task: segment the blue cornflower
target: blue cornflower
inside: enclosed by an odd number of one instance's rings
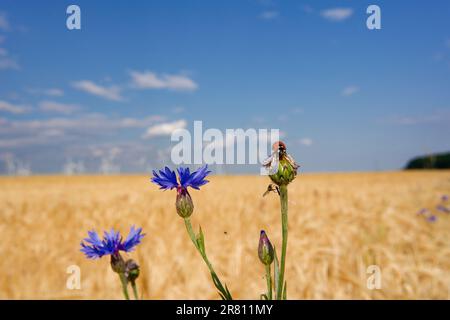
[[[203,185],[209,182],[208,180],[205,180],[206,176],[212,171],[208,171],[207,164],[205,166],[190,174],[190,169],[188,168],[179,167],[177,170],[178,174],[178,181],[175,172],[171,170],[167,167],[165,167],[164,170],[159,170],[159,174],[153,170],[153,176],[151,180],[154,183],[160,186],[160,189],[166,190],[176,188],[182,188],[187,189],[187,187],[191,187],[198,190]]]
[[[439,205],[437,205],[436,208],[438,210],[445,213],[450,213],[450,208],[448,208],[445,206],[441,204]]]
[[[424,215],[428,213],[429,211],[428,209],[424,208],[423,208],[417,212],[417,215]]]
[[[163,170],[159,170],[159,174],[155,171],[153,171],[153,176],[151,181],[161,187],[159,188],[165,190],[177,188],[176,209],[178,214],[183,218],[189,218],[193,211],[194,207],[192,199],[187,188],[190,187],[199,190],[199,188],[210,181],[204,179],[212,171],[208,171],[207,165],[204,166],[191,174],[189,168],[180,167],[177,169],[178,179],[176,173],[167,167]]]
[[[81,243],[81,251],[85,254],[87,258],[94,259],[100,258],[105,255],[115,255],[119,253],[119,251],[130,252],[140,243],[145,234],[142,234],[142,228],[135,229],[133,225],[126,239],[123,242],[119,231],[115,232],[112,228],[110,232],[105,232],[102,240],[94,230],[88,232],[88,238],[85,238]]]

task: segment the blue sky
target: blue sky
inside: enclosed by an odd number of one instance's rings
[[[450,151],[450,3],[446,1],[283,1],[260,0],[236,1],[19,1],[3,0],[0,4],[0,173],[52,173],[64,171],[143,172],[170,162],[170,136],[165,128],[180,126],[192,127],[194,120],[202,120],[205,128],[276,128],[282,131],[289,150],[307,172],[321,171],[398,170],[412,157],[425,153]],[[366,9],[372,3],[381,7],[382,30],[368,30]],[[81,30],[68,30],[66,9],[72,3],[81,7]],[[231,172],[257,172],[252,166],[226,168]]]

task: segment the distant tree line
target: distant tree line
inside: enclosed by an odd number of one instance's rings
[[[408,162],[405,168],[406,170],[411,169],[450,169],[450,152],[446,153],[432,154],[429,155],[417,157],[413,159]]]

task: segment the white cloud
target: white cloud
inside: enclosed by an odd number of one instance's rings
[[[184,107],[176,107],[172,109],[172,112],[176,114],[182,113],[186,110],[185,109]]]
[[[10,24],[8,20],[5,12],[0,12],[0,30],[5,31],[9,31],[10,29]]]
[[[393,119],[392,118],[393,123],[401,125],[413,125],[417,124],[422,123],[424,119],[422,119],[414,117],[404,116],[405,117],[400,117]]]
[[[60,89],[56,88],[51,88],[44,90],[44,94],[48,95],[49,96],[53,96],[57,97],[62,96],[64,95],[64,91]]]
[[[279,17],[279,12],[274,10],[268,10],[270,11],[265,11],[261,13],[259,17],[264,20],[273,20]]]
[[[433,124],[446,123],[450,123],[450,113],[446,112],[438,112],[434,113],[420,116],[402,116],[392,117],[386,120],[385,122],[397,125],[411,126],[412,125]]]
[[[0,70],[4,70],[9,69],[16,70],[20,69],[20,67],[16,60],[9,56],[9,53],[7,49],[1,47],[0,50]],[[5,37],[0,35],[0,44],[5,41]],[[1,11],[0,13],[0,31],[1,29]]]
[[[70,114],[79,109],[79,106],[78,106],[74,104],[67,104],[51,101],[41,101],[39,105],[40,110],[47,112],[51,112],[65,114]]]
[[[3,100],[0,100],[0,111],[8,112],[14,114],[21,114],[27,112],[29,108],[27,107],[26,106],[13,104]]]
[[[149,127],[146,132],[143,136],[143,138],[150,138],[156,136],[160,136],[171,135],[174,131],[185,128],[187,124],[186,120],[182,119],[177,121],[171,122],[162,123]]]
[[[55,117],[46,119],[34,120],[10,120],[0,118],[0,148],[13,148],[17,149],[38,146],[59,148],[68,146],[92,144],[93,141],[98,141],[104,138],[113,139],[122,132],[138,135],[143,130],[163,119],[161,116],[151,116],[140,118],[124,118],[107,116],[102,114],[80,114],[76,116],[66,117]],[[72,156],[78,156],[77,152]]]
[[[155,116],[150,116],[142,119],[132,118],[124,118],[120,120],[120,123],[121,127],[128,128],[138,128],[145,127],[156,122],[164,121],[165,117],[164,116],[154,115]]]
[[[290,111],[294,114],[302,114],[304,111],[304,109],[300,107],[296,107],[294,108]]]
[[[87,80],[80,80],[82,81],[77,81],[73,83],[74,87],[82,91],[86,92],[90,94],[114,101],[121,101],[122,97],[120,93],[121,89],[117,86],[111,86],[107,87],[98,85],[91,81]]]
[[[185,75],[180,74],[176,75],[163,74],[159,76],[155,73],[150,71],[139,72],[135,71],[131,71],[130,74],[132,78],[132,83],[134,87],[141,89],[166,89],[178,91],[194,91],[198,88],[198,84],[191,79]]]
[[[330,8],[332,9],[327,9],[320,12],[321,16],[326,19],[332,21],[334,21],[338,22],[343,21],[349,18],[353,13],[353,9],[349,8]]]
[[[83,173],[87,170],[85,170],[84,162],[80,160],[77,162],[71,160],[73,159],[68,159],[64,165],[63,166],[62,173],[64,173],[66,175],[82,174]]]
[[[12,69],[15,70],[21,69],[19,65],[14,59],[6,57],[2,57],[4,58],[0,58],[0,70]]]
[[[106,150],[99,148],[94,148],[93,151],[93,155],[100,158],[100,165],[98,169],[99,172],[103,174],[109,174],[120,173],[120,166],[115,163],[116,157],[122,153],[122,149],[116,146]]]
[[[71,167],[77,167],[76,163],[82,161],[84,172],[98,172],[106,174],[117,173],[122,171],[129,172],[147,172],[164,164],[160,159],[160,155],[163,150],[165,155],[163,159],[166,161],[170,155],[170,148],[157,147],[148,141],[136,140],[134,139],[130,141],[111,141],[109,142],[89,141],[89,143],[72,143],[65,148],[63,161],[59,162],[59,166],[70,158],[78,161],[72,161]],[[70,170],[75,174],[80,173]]]
[[[352,85],[344,88],[341,93],[342,96],[346,96],[347,97],[352,95],[356,93],[360,90],[359,87]]]
[[[277,137],[275,131],[260,131],[249,129],[245,130],[243,128],[241,132],[234,131],[232,132],[226,132],[223,134],[224,138],[208,143],[205,147],[205,149],[208,150],[215,148],[224,148],[231,149],[237,146],[245,146],[248,142],[248,145],[259,145],[260,147],[264,147],[264,144],[271,148],[271,141],[278,140],[285,137],[286,133],[282,131],[278,131],[279,135]]]
[[[58,130],[71,133],[92,135],[92,133],[96,134],[107,133],[121,129],[138,128],[145,128],[154,124],[158,121],[165,119],[160,116],[152,116],[141,118],[123,118],[111,117],[101,114],[83,114],[76,117],[57,117],[39,120],[15,120],[13,121],[5,119],[1,120],[0,135],[5,137],[8,136],[28,135],[31,137],[38,133],[50,130]]]
[[[313,140],[309,138],[303,138],[299,139],[298,143],[304,146],[311,146],[313,144]]]
[[[6,173],[9,175],[13,175],[26,176],[30,175],[32,173],[30,164],[22,161],[14,156],[14,154],[10,153],[5,153],[0,155],[0,160],[4,161],[6,169]]]
[[[30,88],[25,90],[30,94],[43,95],[44,95],[52,97],[60,97],[64,96],[64,92],[62,89],[56,88],[49,88],[45,89],[35,88]]]

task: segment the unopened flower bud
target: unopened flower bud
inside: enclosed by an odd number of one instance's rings
[[[111,259],[110,263],[113,271],[117,273],[124,273],[125,271],[125,263],[121,255],[118,252],[111,255]]]
[[[130,259],[126,261],[125,266],[125,276],[130,283],[134,283],[137,278],[139,277],[140,271],[139,266],[134,260]]]
[[[270,176],[271,180],[276,184],[280,186],[283,185],[287,185],[294,180],[297,174],[297,170],[299,166],[296,164],[294,159],[288,154],[286,150],[286,145],[281,141],[279,141],[273,144],[273,152],[278,153],[278,169],[276,173]]]
[[[258,255],[261,262],[266,265],[270,265],[273,261],[274,257],[274,252],[273,247],[271,243],[264,230],[261,230],[258,249]]]
[[[178,215],[183,218],[186,218],[190,217],[193,212],[194,207],[192,199],[189,193],[186,188],[180,187],[177,188],[176,208]]]

